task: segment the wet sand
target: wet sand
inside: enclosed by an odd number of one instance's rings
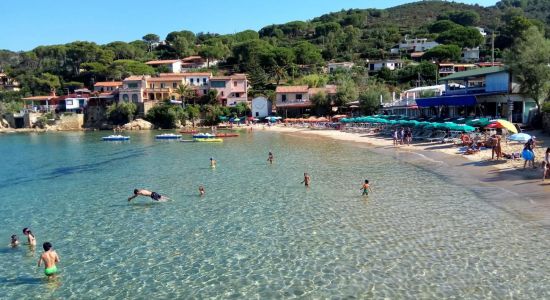
[[[359,143],[359,146],[366,147],[372,151],[387,155],[393,155],[396,159],[405,161],[447,177],[450,183],[455,179],[463,184],[465,183],[484,200],[501,209],[505,210],[523,220],[536,225],[540,225],[550,228],[550,178],[542,183],[542,169],[523,168],[523,159],[517,160],[491,160],[491,149],[484,150],[474,155],[465,155],[459,154],[459,147],[451,144],[431,143],[415,143],[410,146],[394,146],[392,140],[384,138],[357,133],[351,133],[334,130],[314,130],[303,128],[278,126],[268,127],[259,126],[255,130],[263,130],[301,136],[328,138],[349,142]],[[544,139],[550,140],[549,136],[542,136],[537,132],[538,147],[537,152],[537,161],[541,162],[543,153],[549,143],[544,144]],[[522,144],[503,145],[503,152],[521,151]]]

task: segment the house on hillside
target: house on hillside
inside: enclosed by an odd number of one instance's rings
[[[368,61],[367,59],[367,69],[369,73],[374,73],[379,71],[383,68],[386,68],[390,70],[394,70],[401,69],[405,63],[401,60],[384,60]]]
[[[194,69],[201,69],[210,67],[214,66],[218,64],[218,60],[209,60],[204,58],[200,56],[190,56],[182,59],[182,70],[184,71],[188,71]]]
[[[398,44],[397,48],[392,48],[391,53],[400,52],[404,52],[408,53],[413,52],[424,52],[435,47],[440,44],[434,41],[430,41],[426,38],[416,38],[410,39],[406,36],[404,40]]]
[[[329,62],[327,68],[328,66],[328,72],[331,73],[335,72],[337,70],[351,70],[355,64],[352,62]]]
[[[313,96],[321,92],[324,92],[330,100],[334,99],[337,89],[336,85],[330,85],[320,88],[310,88],[306,85],[299,86],[278,86],[276,89],[276,111],[286,117],[293,116],[300,116],[304,114],[310,114],[313,104],[310,100]]]
[[[103,93],[112,92],[116,91],[121,88],[122,88],[123,84],[123,82],[119,81],[112,81],[108,82],[96,82],[94,85],[94,92]]]
[[[174,73],[178,73],[182,72],[182,61],[178,59],[173,59],[175,60],[155,60],[144,63],[153,67],[158,68],[162,67],[166,68],[169,72]]]
[[[438,72],[439,78],[443,78],[454,73],[459,72],[470,70],[476,68],[476,64],[451,63],[440,63],[438,64],[439,68]]]
[[[188,86],[194,90],[196,95],[199,97],[206,95],[209,89],[209,83],[213,73],[207,72],[184,72],[179,74],[165,73],[161,73],[158,77],[166,77],[181,78],[183,84]]]
[[[465,62],[475,62],[479,61],[480,55],[480,47],[468,48],[467,47],[462,49],[461,58],[462,61]]]
[[[6,73],[0,72],[0,92],[1,90],[10,91],[18,91],[20,90],[20,86],[18,82],[14,79],[8,76]]]
[[[224,106],[235,106],[239,103],[246,103],[248,99],[247,92],[248,94],[248,84],[247,79],[245,74],[236,74],[229,76],[215,76],[211,77],[210,82],[210,89],[216,90],[218,93],[218,97],[220,100],[220,104]]]

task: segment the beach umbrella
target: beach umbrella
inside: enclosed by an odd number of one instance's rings
[[[517,134],[510,135],[508,139],[512,141],[525,142],[527,142],[532,137],[528,134],[522,133],[515,133]]]
[[[486,127],[493,126],[490,128],[503,128],[513,133],[518,133],[518,132],[515,126],[510,122],[505,120],[499,119],[500,120],[496,120],[488,126]]]
[[[349,119],[347,118],[343,118],[339,120],[341,121],[339,122],[344,123],[349,123]]]

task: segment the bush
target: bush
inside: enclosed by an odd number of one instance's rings
[[[167,103],[164,103],[159,105],[155,106],[149,110],[146,116],[146,120],[152,123],[157,127],[164,129],[175,128],[178,120],[183,123],[187,119],[187,114],[181,106]]]
[[[108,120],[115,125],[122,125],[132,121],[137,110],[136,104],[129,102],[121,102],[119,103],[115,103],[109,106],[106,113]]]
[[[544,113],[550,113],[550,101],[547,101],[542,104],[541,111]]]

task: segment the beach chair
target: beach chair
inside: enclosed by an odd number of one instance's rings
[[[447,134],[445,131],[436,131],[436,133],[431,137],[426,139],[427,141],[432,142],[443,142]]]

